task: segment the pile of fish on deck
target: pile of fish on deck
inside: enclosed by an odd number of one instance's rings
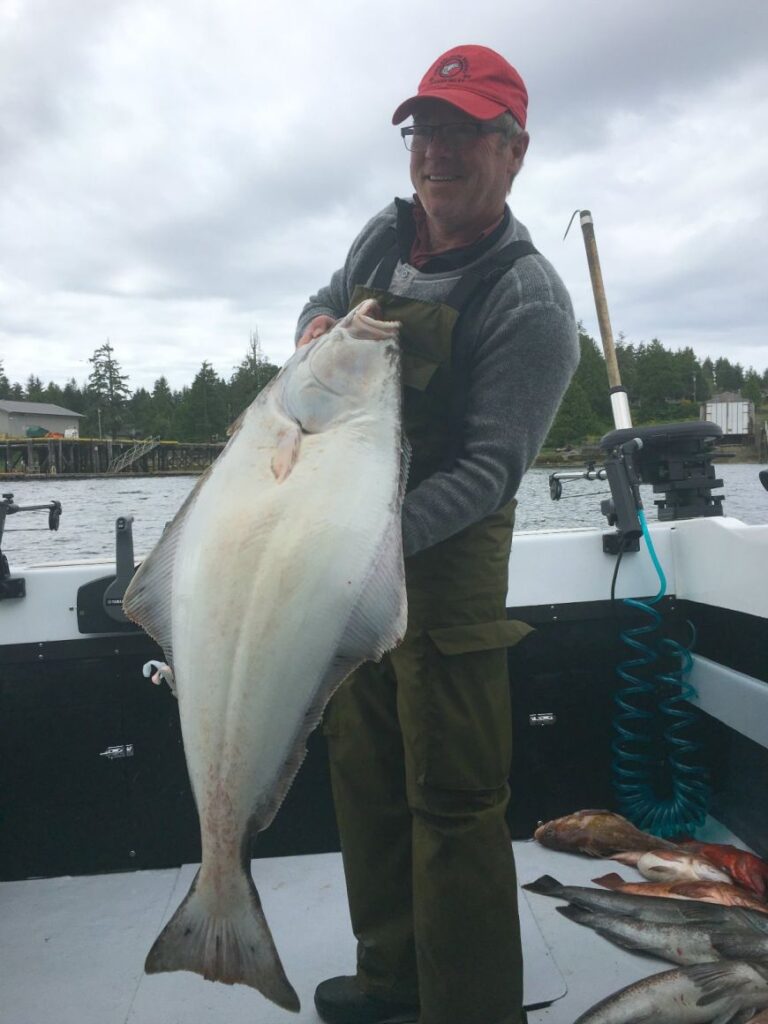
[[[743,1024],[768,1024],[768,864],[753,854],[726,844],[707,844],[688,841],[673,843],[640,831],[622,817],[607,811],[586,810],[540,825],[533,838],[548,848],[615,860],[636,868],[646,881],[628,882],[615,872],[593,879],[598,888],[564,885],[547,874],[522,888],[568,902],[557,910],[571,921],[589,927],[621,947],[683,966],[653,975],[605,998],[579,1017],[575,1024]]]

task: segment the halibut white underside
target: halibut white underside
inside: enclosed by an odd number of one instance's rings
[[[367,302],[305,351],[300,349],[239,420],[227,447],[199,482],[149,558],[140,566],[124,598],[124,610],[159,642],[174,673],[187,766],[200,818],[203,862],[190,892],[146,958],[148,972],[189,969],[215,980],[250,984],[284,1008],[299,1009],[298,1000],[282,969],[250,875],[250,836],[271,823],[304,757],[307,738],[336,687],[363,660],[379,658],[403,637],[407,618],[401,541],[401,509],[404,487],[397,325],[373,322]]]

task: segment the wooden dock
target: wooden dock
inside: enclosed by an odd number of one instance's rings
[[[150,443],[133,439],[105,439],[13,438],[0,441],[0,474],[12,479],[56,475],[70,476],[115,475],[190,474],[203,472],[215,459],[224,447],[224,442],[210,443],[194,443],[154,440]]]

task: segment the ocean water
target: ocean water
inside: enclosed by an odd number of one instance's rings
[[[132,514],[135,555],[145,556],[160,536],[165,524],[174,516],[198,478],[194,476],[169,477],[123,477],[68,480],[53,478],[8,482],[4,490],[13,492],[15,502],[22,506],[59,500],[63,509],[57,533],[47,529],[47,514],[43,512],[18,513],[7,517],[2,546],[13,571],[24,566],[85,560],[114,558],[116,518]],[[569,527],[606,527],[606,521],[600,512],[600,501],[609,495],[607,483],[580,481],[564,483],[562,500],[551,501],[548,483],[549,469],[532,469],[525,477],[519,490],[516,532]],[[758,479],[758,464],[717,464],[717,475],[724,480],[725,512],[749,524],[768,523],[768,493]],[[644,486],[642,491],[649,521],[656,519],[652,490]]]

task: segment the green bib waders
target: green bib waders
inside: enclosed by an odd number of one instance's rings
[[[487,518],[405,561],[409,624],[404,642],[380,663],[365,663],[343,683],[328,707],[325,725],[353,930],[358,940],[358,982],[367,993],[395,1001],[421,1002],[420,1024],[519,1024],[522,1002],[522,964],[513,855],[505,818],[511,750],[511,722],[506,650],[529,630],[527,626],[505,620],[505,603],[515,501]],[[378,288],[356,287],[351,306],[370,296],[380,301],[384,318],[400,320],[404,392],[404,428],[413,449],[408,489],[445,466],[447,440],[455,429],[450,386],[452,332],[459,313],[452,306],[405,299]]]

